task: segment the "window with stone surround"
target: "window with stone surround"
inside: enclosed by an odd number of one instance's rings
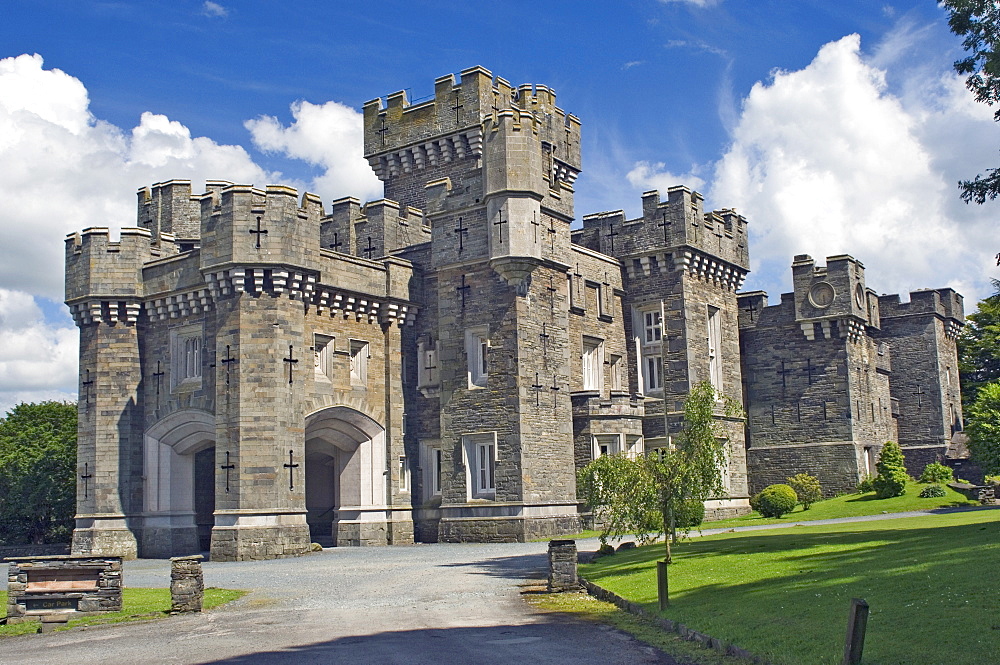
[[[402,492],[410,492],[410,470],[405,456],[399,456],[399,465],[398,469],[399,473],[399,490]]]
[[[418,342],[418,387],[433,386],[439,384],[439,373],[437,351],[433,341],[422,340]]]
[[[717,392],[721,392],[723,388],[722,375],[721,343],[722,339],[721,326],[721,309],[709,305],[707,313],[707,337],[708,343],[709,377],[712,386]]]
[[[316,378],[323,380],[327,380],[332,381],[334,368],[335,338],[331,336],[319,334],[314,334],[314,344],[313,346]]]
[[[593,337],[583,336],[582,365],[582,376],[583,390],[602,391],[603,365],[603,340]]]
[[[187,388],[195,388],[201,385],[202,369],[202,345],[203,329],[201,324],[195,324],[176,328],[170,331],[171,369],[170,383],[172,389],[180,387]]]
[[[636,310],[634,319],[635,327],[638,331],[637,348],[639,359],[639,373],[642,380],[641,392],[648,393],[663,390],[662,333],[662,315],[659,302],[653,307]]]
[[[496,455],[496,436],[494,432],[463,436],[463,444],[467,473],[467,483],[469,498],[491,499],[495,498],[496,490],[495,477]]]
[[[466,346],[469,388],[475,388],[486,387],[488,376],[488,362],[489,346],[488,329],[485,325],[480,327],[471,328],[466,331]]]
[[[604,456],[620,454],[621,450],[621,434],[601,434],[593,436],[592,446],[593,448],[592,453],[594,459]]]
[[[624,391],[623,364],[623,359],[621,355],[611,354],[610,357],[610,371],[611,391]]]
[[[360,385],[362,386],[367,384],[367,377],[368,361],[370,357],[370,350],[368,341],[350,339],[350,358],[351,380],[352,385]]]

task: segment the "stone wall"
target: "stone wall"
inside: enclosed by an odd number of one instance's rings
[[[118,611],[122,609],[122,557],[47,556],[42,557],[8,558],[8,592],[7,611],[8,623],[14,623],[29,617],[53,613],[70,612],[90,613],[95,612]]]

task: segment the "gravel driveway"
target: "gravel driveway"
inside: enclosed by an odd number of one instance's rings
[[[206,585],[253,590],[243,599],[214,611],[141,624],[98,627],[0,641],[0,663],[35,664],[109,665],[121,663],[221,663],[244,664],[299,663],[398,663],[402,664],[489,663],[674,663],[670,658],[613,629],[560,616],[535,612],[519,597],[523,584],[545,579],[547,543],[501,544],[445,544],[366,548],[336,548],[300,558],[256,562],[204,563]],[[164,587],[169,585],[169,561],[143,560],[125,563],[125,584],[134,587]]]

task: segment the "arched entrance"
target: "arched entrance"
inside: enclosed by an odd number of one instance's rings
[[[144,506],[142,531],[139,541],[139,555],[145,557],[164,557],[198,553],[210,537],[213,520],[215,496],[214,466],[215,420],[213,415],[200,410],[184,410],[171,414],[154,425],[144,434],[144,481],[143,492]]]
[[[347,545],[385,544],[387,540],[386,515],[386,474],[385,429],[366,414],[345,406],[332,406],[313,413],[306,417],[305,440],[305,470],[307,519],[313,541],[324,544]]]

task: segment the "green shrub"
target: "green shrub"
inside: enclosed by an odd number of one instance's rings
[[[919,482],[924,483],[947,483],[953,481],[953,474],[950,468],[937,462],[932,462],[925,466],[919,478]]]
[[[904,456],[897,442],[888,441],[882,448],[876,467],[878,472],[873,481],[873,485],[877,498],[881,499],[902,496],[905,492],[906,483],[909,477],[905,469]]]
[[[682,530],[699,526],[703,522],[705,514],[704,502],[694,499],[689,499],[680,503],[674,507],[674,517],[675,527]]]
[[[868,474],[857,484],[857,493],[861,494],[875,491],[874,484],[874,475]]]
[[[921,490],[918,496],[921,498],[941,498],[946,496],[946,491],[940,485],[932,484]]]
[[[779,518],[785,514],[791,512],[798,503],[798,497],[793,488],[785,484],[775,484],[767,487],[751,499],[751,507],[765,517],[774,518]]]
[[[803,510],[808,510],[812,504],[822,499],[822,490],[820,482],[816,477],[804,473],[800,473],[786,479],[787,484],[794,490],[798,498],[798,502],[803,505]]]

